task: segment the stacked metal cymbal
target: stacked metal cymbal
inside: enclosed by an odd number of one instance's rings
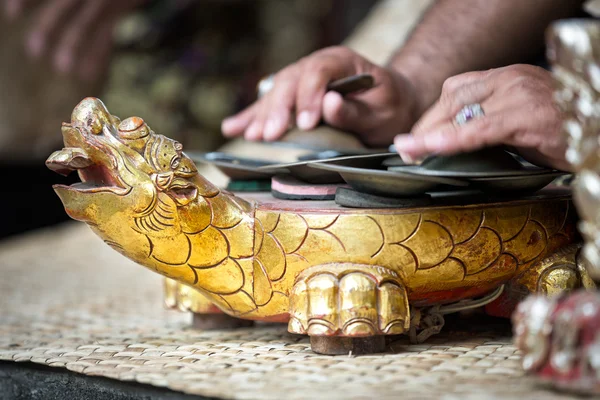
[[[284,185],[293,181],[296,187],[311,188],[311,193],[317,193],[316,188],[327,187],[328,196],[315,197],[315,199],[334,198],[337,186],[350,187],[356,192],[388,198],[413,198],[441,192],[477,193],[498,196],[530,194],[546,186],[558,177],[567,173],[535,166],[500,148],[493,148],[471,153],[452,156],[436,156],[427,158],[419,165],[406,165],[397,154],[392,152],[371,154],[349,155],[327,152],[319,153],[293,163],[278,164],[245,159],[238,159],[216,153],[205,154],[198,160],[213,163],[234,180],[272,179],[272,188],[287,190]],[[303,199],[312,198],[304,195]]]

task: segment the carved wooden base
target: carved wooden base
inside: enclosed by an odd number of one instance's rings
[[[198,314],[194,313],[193,316],[192,326],[194,329],[211,330],[222,330],[249,327],[254,325],[254,321],[235,318],[223,313],[211,314]]]
[[[386,345],[385,336],[377,335],[379,336],[361,337],[354,337],[356,338],[333,336],[311,336],[310,339],[311,349],[317,353],[327,355],[340,355],[349,354],[356,355],[377,353],[385,351]]]

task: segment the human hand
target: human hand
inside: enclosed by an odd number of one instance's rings
[[[534,163],[568,171],[570,166],[565,159],[566,141],[562,133],[563,115],[553,100],[554,82],[551,73],[541,68],[528,65],[514,65],[487,71],[466,73],[448,79],[444,84],[440,98],[413,127],[411,134],[398,135],[394,140],[396,148],[405,161],[412,161],[431,154],[447,155],[472,151],[489,146],[506,145],[515,147],[523,157]],[[454,120],[456,115],[464,106],[480,103],[486,115],[459,126]]]
[[[113,30],[120,17],[141,4],[146,0],[124,0],[120,1],[100,0],[46,0],[42,1],[24,0],[3,0],[5,14],[10,21],[22,16],[36,5],[31,22],[31,26],[25,40],[25,47],[28,54],[34,58],[39,58],[47,54],[52,58],[52,63],[56,70],[62,73],[77,72],[80,77],[87,80],[93,80],[101,73],[108,60],[113,44]]]
[[[345,47],[331,47],[316,52],[283,69],[275,75],[273,88],[253,104],[236,115],[226,119],[222,124],[223,134],[228,137],[243,136],[248,140],[275,140],[281,137],[294,121],[300,129],[307,130],[315,128],[321,120],[334,127],[357,133],[364,143],[373,146],[389,145],[395,134],[408,130],[416,119],[416,97],[414,88],[403,76],[394,71],[377,66]],[[357,74],[370,74],[374,78],[375,86],[369,90],[343,97],[334,91],[326,91],[327,86],[331,81]]]

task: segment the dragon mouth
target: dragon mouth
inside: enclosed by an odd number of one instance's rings
[[[66,176],[76,170],[79,174],[81,181],[70,186],[64,185],[55,185],[52,187],[72,190],[85,193],[110,192],[120,195],[126,194],[132,189],[122,181],[115,168],[111,168],[101,163],[94,163],[85,151],[79,148],[71,148],[69,147],[53,153],[46,161],[46,166],[50,169],[62,175]]]

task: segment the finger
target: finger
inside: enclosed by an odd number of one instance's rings
[[[367,130],[368,120],[372,117],[373,111],[357,97],[353,98],[344,98],[338,93],[331,91],[327,92],[323,100],[323,118],[326,123],[336,128],[353,131],[363,131]]]
[[[257,141],[261,140],[264,123],[265,122],[259,121],[255,119],[244,132],[244,137],[246,140],[253,141]]]
[[[424,146],[421,138],[413,136],[412,134],[399,134],[394,139],[394,146],[396,150],[401,157],[404,162],[411,164],[417,162],[417,160],[427,154],[427,150]]]
[[[307,130],[312,129],[318,124],[322,117],[322,111],[323,99],[327,90],[327,85],[333,80],[341,77],[347,74],[345,63],[341,62],[337,57],[327,56],[321,56],[309,61],[303,66],[303,74],[299,81],[296,98],[296,102],[297,118],[296,123],[300,129]]]
[[[97,28],[93,35],[93,39],[88,44],[85,49],[85,52],[81,54],[78,71],[80,77],[86,81],[92,81],[99,78],[101,74],[107,70],[110,60],[110,56],[113,46],[113,31],[115,20],[111,19],[104,22]]]
[[[471,104],[484,102],[493,92],[492,86],[488,80],[476,78],[482,75],[468,74],[466,77],[459,76],[460,80],[445,84],[445,88],[440,98],[423,116],[414,126],[412,130],[413,134],[418,135],[431,130],[436,126],[447,121],[454,119],[456,115],[465,106]]]
[[[294,106],[298,84],[298,76],[297,65],[286,69],[276,75],[273,89],[267,94],[254,122],[256,125],[255,129],[258,131],[258,139],[262,138],[269,141],[275,140],[282,136],[289,127],[291,112]]]
[[[45,3],[38,12],[34,30],[29,34],[26,45],[26,49],[31,56],[38,57],[45,51],[49,40],[53,32],[62,20],[72,9],[78,5],[78,0],[56,0]]]
[[[272,113],[268,116],[264,126],[264,139],[268,141],[273,141],[279,139],[288,129],[290,125],[291,115],[291,109],[293,105],[282,108]]]
[[[241,135],[249,126],[253,121],[255,117],[257,110],[258,104],[256,102],[251,105],[237,114],[231,117],[224,119],[221,125],[222,132],[225,137],[233,137]]]
[[[402,155],[414,160],[430,154],[438,154],[447,155],[478,150],[484,147],[502,144],[513,144],[514,133],[519,128],[513,119],[514,112],[501,112],[488,115],[482,118],[473,120],[466,124],[459,126],[453,123],[448,123],[441,126],[432,131],[418,135],[411,134],[397,136],[394,141],[397,151]]]
[[[256,104],[256,109],[251,123],[249,123],[243,134],[245,139],[251,141],[255,141],[262,140],[264,127],[266,117],[266,111],[264,110],[268,109],[269,92],[260,98],[260,100]]]
[[[20,16],[27,5],[32,0],[5,0],[5,11],[7,18],[11,19],[11,20],[16,18]]]
[[[61,72],[66,73],[71,71],[75,61],[76,53],[86,39],[90,41],[90,34],[86,31],[93,25],[95,21],[99,20],[99,15],[103,7],[103,3],[96,0],[88,0],[83,4],[82,8],[75,18],[72,18],[71,23],[67,25],[66,31],[60,40],[55,54],[54,61],[55,67]]]
[[[10,20],[16,18],[20,13],[22,9],[22,4],[23,0],[5,0],[4,9],[6,17]]]

